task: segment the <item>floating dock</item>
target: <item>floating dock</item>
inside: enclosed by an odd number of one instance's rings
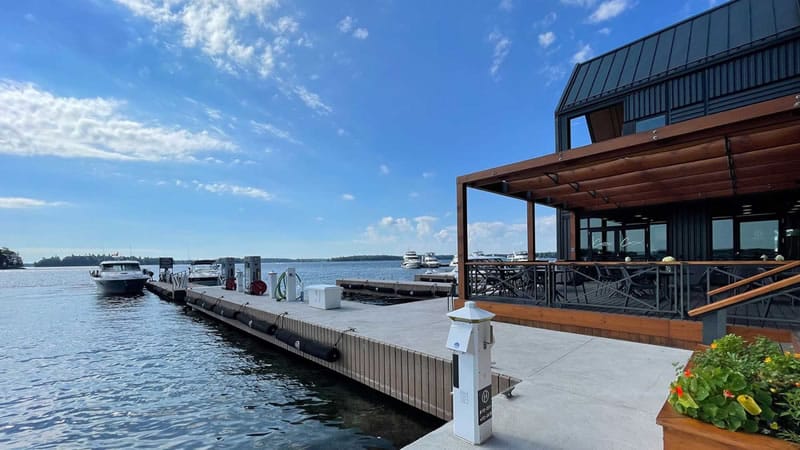
[[[690,351],[494,322],[496,344],[493,351],[492,391],[496,395],[514,388],[511,397],[497,396],[493,402],[493,437],[481,448],[660,448],[662,444],[661,428],[654,421],[667,395],[669,383],[674,377],[673,362],[686,363]],[[442,298],[385,306],[380,306],[344,300],[340,309],[320,310],[301,302],[282,302],[214,287],[190,287],[186,291],[186,303],[192,309],[330,369],[425,412],[446,420],[452,418],[451,379],[451,353],[445,348],[450,322],[447,316],[449,299]],[[454,435],[449,423],[411,444],[412,448],[474,448]],[[340,354],[337,361],[328,361],[307,352],[306,343],[317,343],[323,348],[335,348]],[[148,289],[159,292],[169,291],[173,286],[164,283],[150,282]],[[282,340],[288,334],[298,337],[293,346]]]
[[[344,296],[353,298],[364,297],[392,298],[413,300],[428,299],[451,296],[454,294],[452,282],[448,281],[437,282],[425,281],[405,281],[383,280],[351,279],[340,279],[336,281],[336,285],[343,288]]]
[[[415,281],[429,282],[440,283],[451,283],[451,284],[456,282],[456,277],[454,273],[450,272],[436,272],[432,273],[417,274],[413,277]]]

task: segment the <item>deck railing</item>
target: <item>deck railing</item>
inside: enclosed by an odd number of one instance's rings
[[[789,276],[800,273],[800,262],[792,264],[779,273],[773,269],[785,265],[779,262],[747,261],[637,262],[498,262],[468,261],[466,265],[466,292],[469,299],[560,308],[570,308],[672,318],[690,319],[689,310],[720,300],[706,294],[719,288],[759,274],[755,280],[730,287],[727,291],[734,295],[742,292],[746,285],[757,288],[773,281],[776,276]],[[768,297],[732,308],[728,317],[734,323],[763,326],[800,327],[800,285],[793,285]]]

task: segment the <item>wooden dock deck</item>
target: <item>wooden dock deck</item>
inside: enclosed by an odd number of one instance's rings
[[[367,280],[369,279],[337,279],[336,285],[343,288],[345,296],[352,297],[366,296],[375,297],[382,297],[406,299],[429,299],[448,296],[453,294],[452,282],[448,281],[439,282],[423,281]]]
[[[667,394],[668,385],[674,375],[673,362],[685,363],[690,351],[493,322],[497,343],[493,351],[493,392],[497,394],[515,385],[513,398],[496,397],[494,401],[494,436],[484,448],[591,448],[604,447],[627,448],[658,448],[661,444],[661,431],[654,420]],[[378,306],[344,300],[340,309],[320,310],[301,302],[281,302],[213,287],[189,287],[186,292],[187,305],[197,311],[328,368],[421,410],[446,420],[452,417],[451,380],[451,353],[444,347],[451,322],[447,317],[448,300],[443,298],[386,306]],[[329,362],[303,352],[270,334],[270,324],[341,351],[341,360]],[[419,448],[470,448],[451,434],[452,425],[448,424],[412,444]]]

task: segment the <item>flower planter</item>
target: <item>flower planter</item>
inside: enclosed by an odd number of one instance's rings
[[[724,450],[730,449],[743,450],[760,449],[771,450],[800,450],[800,445],[784,440],[760,434],[739,431],[735,432],[719,428],[713,425],[679,413],[666,400],[656,418],[656,423],[662,427],[664,450],[684,450],[688,448],[695,449]],[[708,346],[700,345],[695,353],[706,350]],[[686,367],[691,369],[694,353]]]
[[[663,450],[706,449],[722,450],[731,449],[738,449],[799,450],[800,446],[784,440],[758,434],[741,432],[732,432],[678,413],[666,401],[656,419],[656,423],[662,427],[663,433]]]

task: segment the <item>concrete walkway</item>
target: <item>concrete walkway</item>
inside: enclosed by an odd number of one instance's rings
[[[667,395],[669,383],[676,375],[672,363],[686,363],[691,351],[548,330],[495,322],[494,370],[520,379],[511,399],[499,395],[493,399],[493,421],[494,437],[480,447],[510,449],[656,449],[662,446],[661,429],[655,423],[655,418]],[[451,322],[447,317],[447,299],[438,299],[388,306],[377,306],[347,301],[342,301],[342,309],[318,310],[297,302],[276,302],[265,297],[256,297],[216,288],[201,287],[194,290],[273,313],[288,312],[291,318],[339,329],[355,328],[357,334],[433,355],[450,358],[451,353],[444,347]],[[473,447],[452,435],[452,424],[448,423],[407,447],[444,449]]]

